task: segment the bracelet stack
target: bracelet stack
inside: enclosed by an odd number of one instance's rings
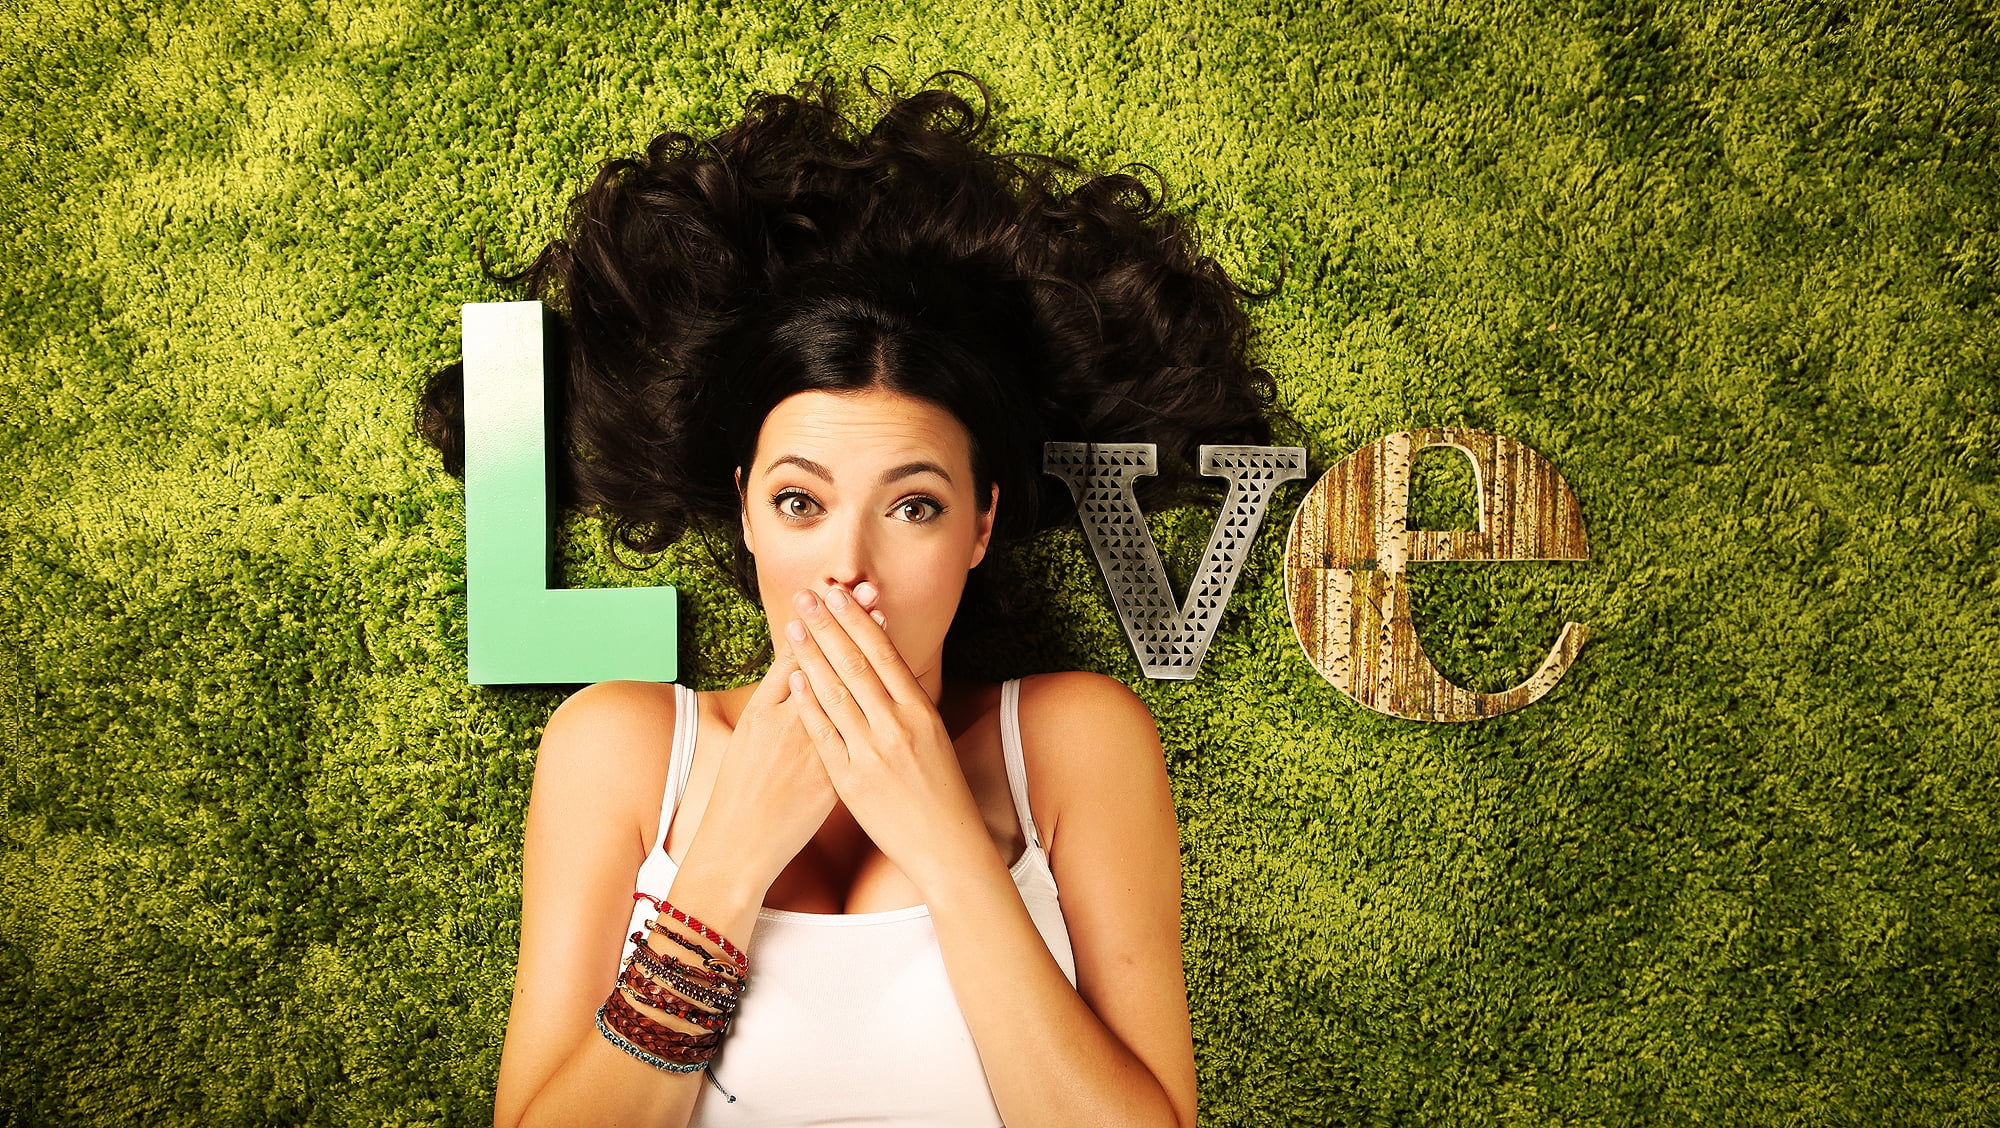
[[[647,923],[647,931],[631,933],[633,948],[611,993],[595,1014],[598,1030],[607,1040],[631,1056],[661,1070],[686,1073],[705,1070],[718,1049],[747,982],[749,957],[716,931],[662,899],[638,891],[633,899],[650,901],[659,914]],[[646,932],[655,932],[698,959],[692,961],[650,946]],[[697,1030],[676,1029],[639,1006],[684,1020]],[[719,953],[666,924],[669,919],[719,946]],[[710,1080],[731,1101],[735,1100],[709,1074]]]

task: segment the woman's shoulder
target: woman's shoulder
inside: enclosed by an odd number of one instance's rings
[[[664,779],[677,719],[677,697],[675,684],[625,680],[594,683],[573,693],[556,707],[543,731],[536,768],[538,777],[553,773],[597,781],[609,787],[657,776]]]
[[[1156,726],[1147,704],[1126,685],[1105,675],[1079,671],[1035,675],[1021,679],[1018,715],[1022,754],[1037,823],[1052,854],[1056,853],[1065,812],[1104,795],[1133,795],[1139,789],[1165,786],[1164,760]]]
[[[587,685],[568,696],[552,714],[544,735],[545,742],[549,732],[600,737],[622,744],[626,739],[656,736],[663,725],[670,738],[677,715],[677,687],[674,683],[616,680]]]
[[[656,798],[663,793],[669,769],[677,716],[677,696],[675,684],[624,680],[590,684],[570,695],[556,708],[543,732],[537,757],[531,815],[565,827],[617,828],[620,839],[628,832],[640,856],[650,847],[649,827],[658,823]]]
[[[1123,683],[1106,675],[1085,671],[1066,671],[1028,676],[1020,679],[1020,715],[1025,735],[1031,714],[1038,725],[1088,724],[1151,730],[1153,723],[1150,711],[1142,699]]]

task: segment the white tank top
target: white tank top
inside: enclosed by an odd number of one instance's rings
[[[701,1085],[689,1126],[922,1125],[931,1128],[990,1128],[1002,1124],[977,1053],[952,990],[927,905],[871,913],[821,914],[761,908],[751,938],[752,975],[710,1073],[735,1100],[731,1102],[707,1082]],[[1027,847],[1010,871],[1037,930],[1073,987],[1076,981],[1073,955],[1053,876],[1031,815],[1020,743],[1017,679],[1002,683],[1000,722],[1005,766]],[[676,867],[663,846],[692,761],[698,715],[695,692],[676,684],[677,721],[657,840],[639,870],[636,889],[669,897]],[[648,902],[636,901],[622,954],[631,954],[630,932],[643,930],[655,912]]]

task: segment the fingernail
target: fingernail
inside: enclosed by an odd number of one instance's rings
[[[829,590],[826,600],[829,606],[836,611],[845,609],[849,601],[849,597],[841,587],[835,587]]]
[[[886,617],[880,612],[871,611],[870,616],[879,626],[886,627]]]
[[[854,595],[857,600],[865,604],[873,604],[879,595],[879,589],[871,582],[865,581],[855,587]]]
[[[788,678],[788,685],[792,692],[797,693],[804,693],[806,680],[803,674],[795,671]]]
[[[815,603],[813,595],[807,591],[801,591],[794,596],[794,605],[800,614],[806,614],[813,610]]]
[[[787,623],[786,634],[794,643],[803,642],[807,635],[807,630],[804,624],[796,619]]]

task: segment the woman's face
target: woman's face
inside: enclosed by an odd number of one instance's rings
[[[937,688],[943,641],[962,594],[968,571],[983,558],[990,538],[996,500],[982,514],[972,476],[969,435],[951,414],[934,403],[879,389],[848,392],[803,391],[780,402],[764,419],[750,467],[739,469],[745,545],[754,556],[758,588],[767,611],[774,644],[782,649],[784,625],[797,616],[792,600],[802,589],[822,598],[835,584],[851,590],[866,580],[879,591],[873,607],[885,617],[887,633],[919,680]]]

